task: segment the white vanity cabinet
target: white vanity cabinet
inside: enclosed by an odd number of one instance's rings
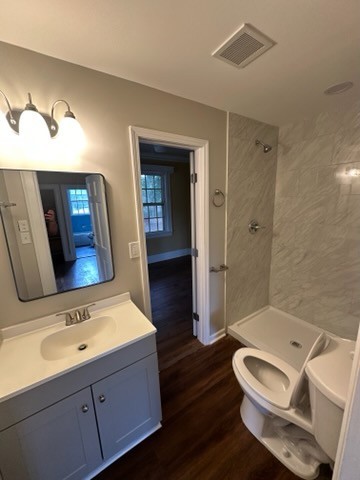
[[[109,459],[117,453],[124,450],[156,426],[160,420],[160,405],[158,379],[158,367],[156,354],[139,361],[125,369],[118,372],[92,385],[92,389],[101,444],[104,460]]]
[[[0,480],[82,480],[101,470],[103,466],[119,457],[155,430],[160,427],[161,413],[158,368],[155,339],[155,334],[142,340],[71,371],[0,404]]]
[[[97,434],[96,421],[90,387],[89,387],[35,414],[0,433],[0,463],[3,480],[41,479],[58,479],[83,480],[87,474],[99,466],[102,460],[99,442],[95,441]]]

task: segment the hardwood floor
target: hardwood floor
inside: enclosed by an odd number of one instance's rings
[[[154,322],[157,328],[161,391],[163,414],[162,428],[125,455],[97,476],[96,480],[293,480],[299,479],[289,471],[262,446],[243,425],[239,413],[242,393],[231,367],[232,354],[241,346],[236,340],[229,336],[210,346],[203,346],[192,337],[190,268],[188,258],[150,266],[151,290],[154,312]],[[329,469],[325,468],[319,478],[324,480],[332,478]]]
[[[161,262],[149,265],[149,277],[150,281],[153,322],[157,329],[157,343],[160,371],[164,370],[186,356],[202,348],[202,344],[192,335],[192,291],[191,268],[191,257],[187,256],[168,261]]]

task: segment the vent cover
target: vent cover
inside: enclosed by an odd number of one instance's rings
[[[275,45],[275,42],[270,39],[249,24],[245,24],[212,54],[213,56],[222,60],[238,68],[243,68],[273,46]]]

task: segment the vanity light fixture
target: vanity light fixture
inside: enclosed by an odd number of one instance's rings
[[[59,132],[59,127],[54,117],[54,111],[56,106],[60,103],[64,103],[67,108],[63,119],[61,122],[61,127],[64,122],[64,130],[74,130],[74,134],[82,130],[75,117],[74,113],[71,111],[69,103],[65,100],[61,99],[55,101],[52,106],[50,115],[46,113],[39,112],[36,106],[33,104],[31,94],[28,93],[29,100],[24,109],[12,108],[8,99],[4,92],[0,90],[0,93],[3,97],[7,105],[8,111],[5,116],[7,122],[12,129],[14,131],[22,137],[27,137],[33,141],[36,139],[54,138]]]

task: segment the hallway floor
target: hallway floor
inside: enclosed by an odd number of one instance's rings
[[[231,357],[241,344],[229,336],[205,348],[192,335],[191,304],[191,268],[189,259],[185,258],[150,265],[151,291],[154,321],[157,329],[161,392],[163,415],[162,428],[125,455],[97,476],[97,480],[298,480],[297,476],[291,473],[258,442],[243,425],[239,413],[242,393],[231,368]],[[328,480],[332,477],[329,469],[324,468],[318,480]]]

